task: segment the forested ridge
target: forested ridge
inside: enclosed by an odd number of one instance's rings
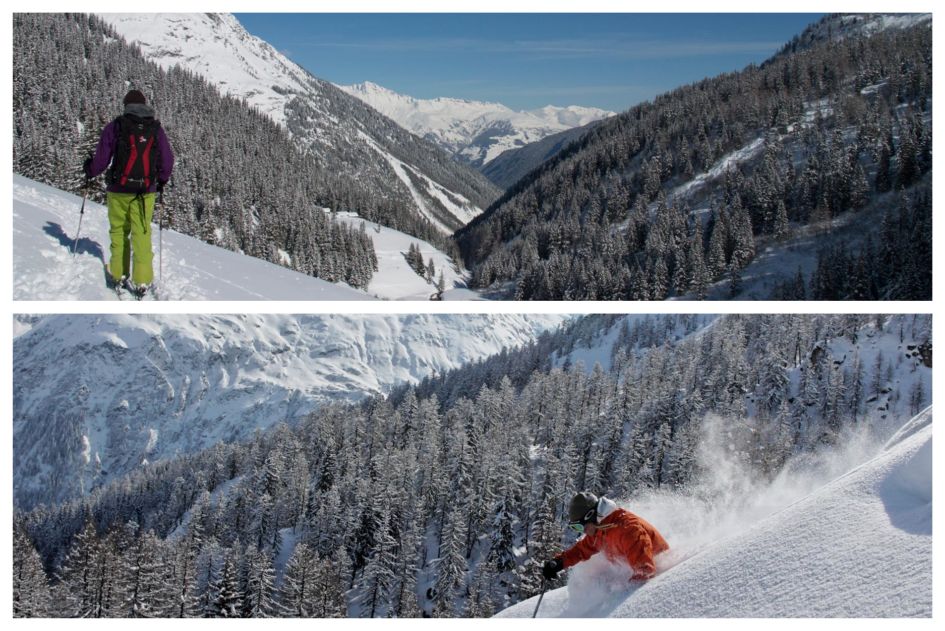
[[[607,120],[516,183],[485,212],[455,235],[477,286],[497,288],[519,299],[662,299],[674,296],[705,298],[712,283],[726,280],[734,297],[741,291],[741,274],[763,248],[803,234],[813,234],[817,272],[794,278],[796,269],[783,269],[784,280],[767,297],[782,299],[928,299],[931,295],[931,162],[932,31],[928,21],[908,28],[822,41],[811,35],[792,43],[766,63],[681,87]],[[855,229],[856,238],[830,239],[834,225],[855,225],[857,214],[868,211],[871,219]],[[830,16],[820,27],[824,32],[837,16]]]
[[[838,443],[853,427],[882,429],[906,419],[930,402],[931,324],[930,316],[806,315],[734,315],[718,317],[673,315],[644,317],[588,316],[529,345],[359,405],[327,405],[294,427],[281,426],[244,444],[221,444],[198,454],[152,463],[78,501],[14,515],[14,611],[16,616],[401,616],[485,616],[538,592],[540,561],[574,541],[563,525],[567,502],[574,490],[589,489],[622,500],[652,488],[684,493],[714,466],[697,456],[709,418],[720,422],[728,452],[761,479],[774,477],[790,459]],[[587,346],[603,348],[604,361],[591,368],[568,358]]]

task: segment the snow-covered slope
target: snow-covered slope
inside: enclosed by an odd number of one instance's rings
[[[601,327],[598,332],[576,344],[566,352],[557,352],[553,357],[553,364],[559,367],[582,364],[586,373],[591,373],[598,363],[604,370],[611,370],[615,346],[620,336],[638,326],[651,331],[652,337],[644,341],[638,341],[632,349],[634,353],[642,353],[652,345],[661,346],[675,345],[690,336],[703,333],[720,316],[705,314],[679,315],[628,314],[617,318],[610,327]],[[672,326],[666,323],[672,321]]]
[[[538,613],[540,617],[903,617],[930,617],[932,613],[932,411],[930,407],[907,423],[873,458],[845,472],[795,502],[789,493],[777,493],[784,475],[767,488],[767,499],[776,501],[764,519],[739,523],[736,516],[728,515],[730,529],[709,531],[718,538],[686,550],[686,537],[674,537],[676,524],[666,522],[664,532],[674,549],[658,558],[658,575],[643,585],[625,587],[628,571],[594,559],[571,570],[568,587],[546,593]],[[536,597],[501,612],[500,617],[530,617],[535,609]],[[795,478],[816,476],[813,471],[794,472]],[[645,515],[651,506],[629,506]],[[678,514],[677,523],[693,516]]]
[[[813,223],[796,227],[786,238],[759,237],[756,242],[757,254],[741,272],[741,288],[733,297],[731,283],[727,278],[716,282],[708,287],[706,300],[766,300],[771,298],[773,287],[800,271],[808,278],[812,278],[817,266],[820,250],[832,244],[843,243],[848,247],[859,247],[869,238],[875,239],[885,213],[901,201],[898,192],[876,193],[866,205],[855,213],[843,213],[822,224]],[[736,150],[723,156],[703,172],[673,188],[667,197],[679,203],[684,201],[691,206],[694,215],[706,223],[712,215],[712,197],[727,171],[761,163],[765,149],[765,138],[757,137]],[[806,104],[802,118],[788,126],[788,130],[793,132],[795,128],[811,128],[820,117],[834,117],[834,109],[826,100]],[[782,134],[778,139],[789,147],[799,147],[799,142],[789,134]],[[690,293],[675,298],[694,299]],[[650,204],[650,212],[655,212],[657,204]],[[795,168],[803,168],[803,163],[796,161]]]
[[[244,98],[252,106],[282,125],[286,125],[286,105],[293,99],[295,94],[310,89],[312,77],[270,45],[245,31],[234,16],[228,14],[107,13],[99,15],[130,42],[135,42],[149,59],[166,68],[176,65],[188,68],[219,86],[223,93]]]
[[[461,160],[479,168],[483,167],[504,151],[524,146],[553,134],[611,116],[615,113],[595,108],[578,106],[558,107],[550,105],[532,111],[515,111],[502,104],[449,98],[419,99],[400,94],[371,82],[338,87],[373,107],[415,134],[433,141]]]
[[[450,233],[481,212],[497,193],[485,178],[462,165],[454,163],[432,145],[419,140],[328,82],[318,79],[274,49],[271,45],[247,32],[234,16],[228,14],[110,13],[100,16],[128,41],[137,44],[147,58],[165,68],[178,65],[197,73],[226,94],[242,98],[290,132],[303,149],[323,159],[330,168],[349,174],[354,185],[376,190],[380,196],[394,196],[423,216],[436,218],[432,222],[445,233]],[[409,163],[417,181],[407,185],[387,166],[391,158]],[[423,193],[436,185],[451,192],[451,203],[445,205],[435,196]]]
[[[370,222],[364,222],[379,258],[379,267],[366,292],[326,281],[257,259],[207,244],[196,239],[165,228],[162,238],[156,230],[153,240],[155,276],[160,278],[159,297],[165,300],[362,300],[374,297],[386,299],[427,299],[437,290],[409,268],[404,256],[412,242],[418,245],[426,261],[432,258],[438,270],[442,270],[448,291],[443,294],[447,300],[454,295],[468,299],[464,275],[454,267],[449,257],[426,242]],[[75,258],[72,253],[82,200],[73,195],[14,174],[13,179],[13,295],[15,300],[117,300],[117,295],[105,286],[104,263],[109,258],[107,211],[103,206],[87,201]],[[351,213],[338,213],[338,220],[359,226],[363,221]],[[163,242],[163,269],[160,264],[161,238]]]
[[[254,430],[298,419],[319,404],[334,401],[354,401],[499,352],[503,347],[520,345],[563,320],[563,316],[483,315],[427,315],[397,316],[193,315],[59,315],[27,320],[14,343],[14,484],[17,500],[26,504],[69,497],[151,460],[249,437]]]

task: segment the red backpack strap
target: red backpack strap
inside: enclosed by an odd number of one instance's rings
[[[149,138],[142,155],[144,178],[144,187],[146,191],[150,186],[150,153],[154,140],[155,134],[152,134]]]
[[[126,184],[128,177],[133,166],[137,159],[137,146],[135,140],[135,134],[133,133],[129,135],[130,154],[119,182],[123,186]]]

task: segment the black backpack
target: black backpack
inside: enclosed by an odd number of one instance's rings
[[[116,119],[118,126],[116,148],[107,177],[107,184],[117,185],[126,191],[140,193],[147,192],[152,183],[156,181],[159,165],[160,152],[155,148],[157,133],[160,128],[160,122],[152,118],[146,118],[125,114]]]

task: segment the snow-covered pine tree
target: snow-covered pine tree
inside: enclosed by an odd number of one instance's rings
[[[238,555],[232,551],[228,551],[224,554],[219,576],[217,594],[215,605],[215,611],[219,617],[228,618],[236,618],[241,616],[243,607],[243,595],[240,589],[237,562],[234,557]]]
[[[373,538],[373,544],[359,581],[359,585],[363,599],[361,603],[363,615],[371,618],[392,613],[387,606],[397,581],[397,559],[396,555],[398,543],[391,533],[391,514],[389,505],[385,502],[381,507],[376,523],[376,528]]]
[[[293,617],[305,618],[313,616],[316,600],[316,586],[315,575],[318,570],[316,553],[304,543],[298,543],[287,561],[282,581],[279,590],[279,601],[286,612]]]
[[[136,524],[126,545],[122,549],[124,563],[122,617],[147,618],[167,615],[166,605],[171,595],[164,580],[166,573],[163,542],[151,531],[141,533]]]
[[[243,602],[243,617],[260,618],[266,618],[278,616],[282,610],[276,599],[275,588],[275,571],[268,549],[260,549],[251,544],[246,549],[244,557],[246,583]]]
[[[465,595],[465,588],[467,567],[466,558],[464,553],[466,538],[465,525],[463,516],[452,506],[447,513],[447,520],[444,530],[444,539],[440,545],[439,557],[436,566],[436,587],[437,599],[434,606],[434,615],[442,617],[453,617],[457,615],[457,600]]]
[[[39,555],[32,542],[22,528],[14,527],[13,552],[12,566],[13,572],[12,586],[13,590],[12,602],[13,606],[13,616],[19,618],[47,617],[54,614],[51,605],[51,594],[48,580]]]

